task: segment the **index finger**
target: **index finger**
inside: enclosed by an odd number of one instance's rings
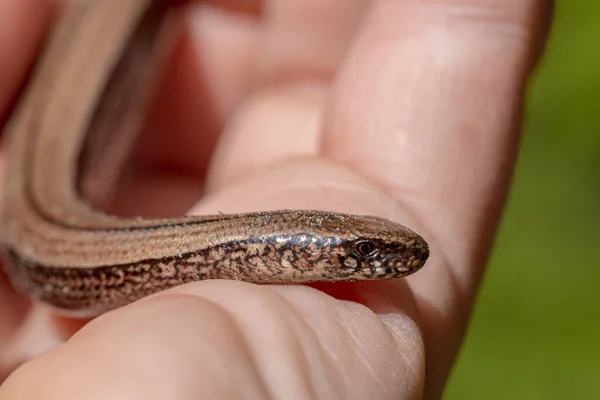
[[[506,195],[517,151],[520,120],[526,81],[541,42],[552,2],[536,0],[452,1],[377,1],[341,75],[326,123],[326,151],[330,157],[360,173],[384,188],[411,214],[397,219],[418,231],[430,242],[432,256],[425,269],[409,279],[419,301],[425,328],[430,384],[440,387],[455,356],[492,241]]]

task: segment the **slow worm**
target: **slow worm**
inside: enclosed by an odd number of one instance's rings
[[[70,315],[93,316],[173,286],[204,279],[231,279],[257,283],[293,283],[390,279],[408,275],[422,268],[429,255],[429,248],[424,239],[404,226],[382,218],[319,211],[289,210],[165,219],[123,218],[103,213],[81,192],[94,191],[94,177],[98,168],[117,172],[142,123],[150,94],[149,88],[173,31],[174,2],[156,0],[98,0],[83,2],[67,12],[52,34],[27,87],[8,124],[8,160],[3,194],[2,231],[6,273],[17,289]],[[96,147],[104,148],[108,162],[89,161],[100,158]]]

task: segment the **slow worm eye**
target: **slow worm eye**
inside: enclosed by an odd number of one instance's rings
[[[378,250],[377,246],[373,243],[369,241],[361,241],[357,243],[356,244],[356,251],[362,256],[373,256],[377,254]]]

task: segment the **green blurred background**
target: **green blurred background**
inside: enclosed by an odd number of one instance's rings
[[[600,399],[600,4],[599,0],[559,1],[547,53],[530,86],[524,126],[524,140],[508,207],[466,340],[445,395],[445,400],[464,399]]]

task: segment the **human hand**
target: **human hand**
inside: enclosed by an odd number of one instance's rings
[[[83,326],[28,303],[10,290],[5,280],[0,285],[1,320],[0,351],[7,366],[31,355],[41,343],[71,339],[26,363],[0,388],[0,399],[41,398],[423,398],[439,398],[461,341],[505,198],[515,157],[525,81],[542,48],[550,2],[527,0],[428,2],[408,0],[402,2],[333,0],[328,2],[265,1],[259,19],[256,3],[217,2],[220,12],[205,6],[189,13],[190,35],[180,42],[136,156],[136,183],[123,188],[115,205],[117,213],[162,216],[185,212],[202,193],[205,197],[191,213],[235,212],[263,209],[306,208],[378,215],[400,222],[422,234],[431,245],[431,259],[420,273],[397,281],[301,286],[258,286],[237,282],[205,281],[176,288],[107,314]],[[6,0],[0,3],[0,113],[5,113],[34,54],[49,14],[38,0]]]

